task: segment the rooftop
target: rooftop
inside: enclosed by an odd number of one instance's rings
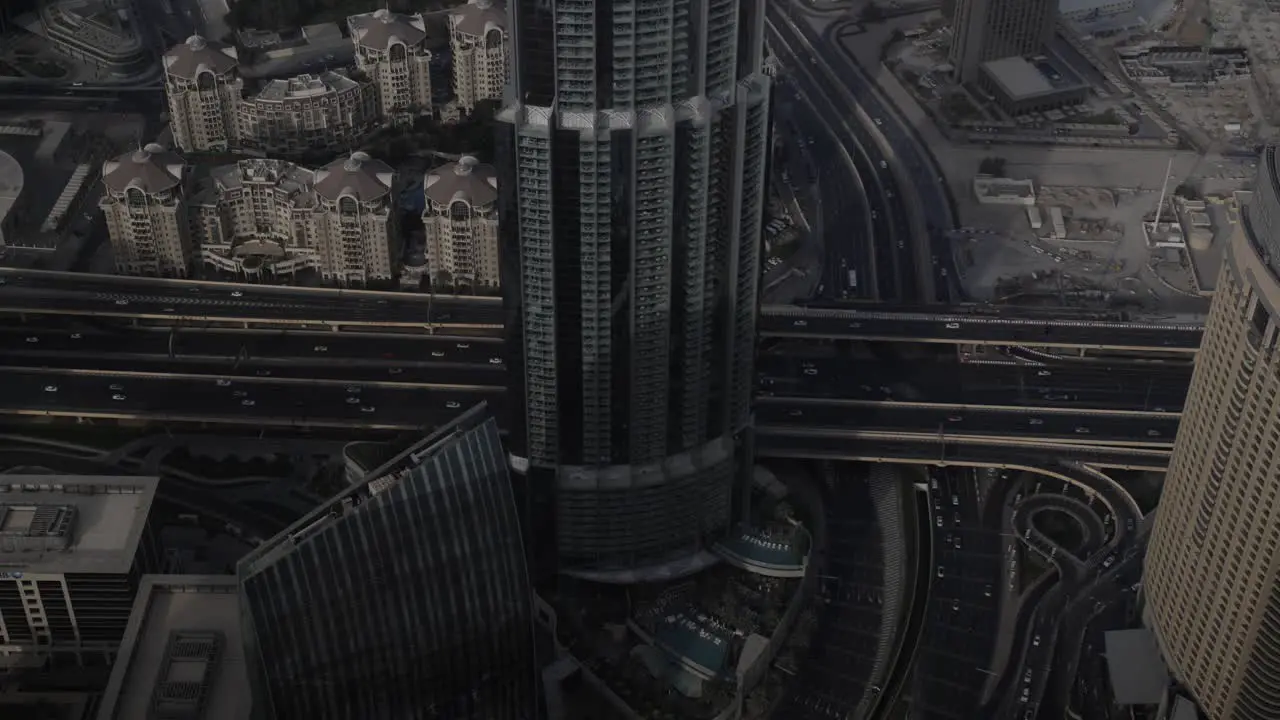
[[[475,157],[465,156],[453,163],[449,163],[431,170],[424,179],[424,193],[431,202],[446,206],[459,200],[473,206],[490,204],[497,199],[497,181],[496,172],[493,166],[480,163]]]
[[[1169,673],[1162,659],[1154,636],[1149,629],[1139,628],[1135,629],[1109,631],[1105,633],[1105,652],[1115,703],[1122,705],[1151,705],[1160,703],[1169,684]]]
[[[242,647],[237,579],[228,575],[150,575],[144,576],[96,720],[133,720],[155,716],[177,720],[242,720],[250,716],[249,687]]]
[[[170,75],[187,79],[193,79],[201,72],[211,72],[217,76],[234,69],[238,63],[236,50],[231,46],[215,41],[210,41],[199,35],[193,35],[184,42],[175,46],[165,53],[163,60],[165,71]]]
[[[283,101],[289,99],[308,99],[334,92],[339,92],[357,87],[357,83],[345,75],[338,72],[326,70],[316,75],[304,74],[290,78],[270,80],[253,99],[261,101]]]
[[[477,37],[482,37],[492,30],[497,29],[505,32],[507,20],[505,9],[500,5],[496,5],[490,0],[469,0],[466,4],[454,8],[450,15],[451,26],[456,32]]]
[[[314,190],[322,197],[334,202],[344,196],[350,196],[360,202],[371,202],[389,194],[394,180],[394,170],[384,162],[374,159],[366,153],[357,151],[346,158],[341,158],[330,163],[316,172]]]
[[[155,477],[40,475],[5,475],[0,480],[0,566],[5,572],[44,573],[127,573],[131,568],[159,481]]]
[[[992,80],[998,84],[1008,96],[1015,99],[1033,97],[1052,93],[1055,89],[1052,83],[1033,63],[1022,57],[1014,56],[987,62],[982,67]]]
[[[138,150],[120,156],[103,164],[102,175],[104,183],[109,190],[119,193],[131,188],[137,188],[149,194],[161,192],[173,188],[180,183],[185,166],[185,162],[182,157],[156,144],[149,144]]]
[[[376,50],[386,51],[395,43],[414,47],[426,39],[425,21],[420,14],[407,15],[389,12],[386,8],[369,13],[348,17],[352,39],[357,45]]]

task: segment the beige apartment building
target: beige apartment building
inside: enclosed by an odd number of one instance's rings
[[[184,277],[188,274],[192,253],[186,203],[186,165],[181,157],[154,144],[104,163],[102,171],[103,193],[98,204],[105,217],[117,274]]]
[[[430,62],[433,55],[426,46],[427,35],[425,21],[420,14],[402,15],[380,9],[374,12],[348,17],[357,67],[372,79],[377,89],[381,112],[385,120],[394,124],[411,123],[416,116],[432,113],[432,90],[430,78]]]
[[[192,225],[202,263],[245,277],[292,275],[303,269],[316,269],[323,278],[343,284],[391,279],[398,268],[400,242],[396,231],[392,169],[360,152],[315,171],[282,160],[250,159],[215,168],[200,183],[191,203]]]
[[[311,151],[349,151],[380,123],[376,89],[368,80],[337,71],[325,71],[318,74],[304,74],[292,78],[271,80],[254,96],[240,101],[236,115],[242,147],[270,154],[298,154]]]
[[[499,287],[497,188],[496,170],[491,166],[479,163],[475,157],[465,156],[455,163],[450,163],[430,171],[424,179],[425,206],[423,216],[427,263],[433,281],[448,285],[466,285],[478,288],[495,288]]]
[[[508,71],[508,38],[506,14],[503,8],[494,5],[491,0],[469,0],[466,4],[458,7],[449,15],[454,95],[460,109],[466,113],[471,113],[479,101],[502,99]]]
[[[198,36],[193,36],[185,42],[170,49],[163,58],[165,88],[171,125],[175,143],[183,152],[203,152],[226,151],[238,146],[237,112],[243,90],[243,83],[238,73],[238,59],[234,47]]]
[[[1146,557],[1144,619],[1152,629],[1171,672],[1186,687],[1212,720],[1274,720],[1280,716],[1280,507],[1280,317],[1280,181],[1276,147],[1264,151],[1255,192],[1246,205],[1226,251]]]

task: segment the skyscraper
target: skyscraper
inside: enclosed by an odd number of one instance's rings
[[[247,661],[257,717],[274,720],[449,718],[533,719],[536,699],[531,595],[507,465],[496,424],[480,406],[409,449],[245,557],[238,566]]]
[[[952,43],[949,56],[960,82],[970,82],[977,78],[980,67],[984,62],[1014,56],[1038,55],[1052,37],[1057,16],[1057,0],[957,0],[952,18]]]
[[[508,96],[498,118],[499,202],[513,413],[510,442],[517,468],[528,467],[533,519],[555,518],[555,525],[532,528],[536,536],[553,538],[560,569],[634,577],[634,570],[692,554],[730,522],[734,482],[748,456],[761,220],[768,148],[770,79],[763,74],[764,0],[606,3],[517,0],[508,6],[512,45]]]
[[[1280,174],[1275,146],[1264,151],[1253,196],[1242,213],[1226,252],[1147,553],[1144,584],[1146,599],[1144,615],[1174,676],[1185,685],[1213,720],[1262,720],[1280,717],[1280,504],[1276,501],[1280,488],[1280,328]]]

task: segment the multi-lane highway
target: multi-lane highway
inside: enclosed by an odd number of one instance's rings
[[[1170,448],[1176,434],[1179,416],[1171,413],[1128,413],[1121,411],[1075,410],[1064,411],[1032,408],[1009,408],[873,401],[869,402],[773,397],[764,397],[757,400],[756,420],[759,425],[783,425],[794,428],[822,429],[899,430],[936,434],[941,437],[1041,438],[1090,445],[1118,445],[1159,448]]]
[[[228,320],[405,325],[502,325],[504,315],[499,298],[492,298],[309,289],[286,287],[152,279],[8,269],[0,269],[0,310],[10,313],[170,318],[175,322],[195,320]]]
[[[816,309],[808,309],[791,306],[767,306],[762,309],[758,324],[760,336],[805,339],[852,339],[960,344],[1027,345],[1053,347],[1130,349],[1193,353],[1198,349],[1203,325],[1083,320],[1066,320],[976,316],[956,313],[944,314]]]
[[[1180,412],[1190,384],[1192,367],[1184,365],[1115,365],[1102,362],[1063,363],[1047,366],[1008,362],[974,363],[915,361],[909,362],[838,358],[802,358],[785,355],[763,355],[756,360],[762,396],[868,400],[895,400],[947,404],[1065,408],[1086,408]]]

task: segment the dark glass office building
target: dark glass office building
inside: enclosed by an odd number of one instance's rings
[[[247,661],[257,720],[402,720],[422,718],[521,720],[536,718],[537,688],[532,636],[531,595],[507,465],[495,423],[482,405],[397,457],[247,556],[238,566]]]
[[[534,557],[556,561],[560,572],[619,583],[672,574],[682,559],[696,556],[732,521],[739,482],[748,471],[761,227],[768,156],[770,80],[763,72],[764,0],[639,0],[616,2],[514,0],[509,7],[512,40],[510,89],[497,126],[502,277],[507,318],[511,448],[517,469],[528,474],[533,538],[549,542]]]

